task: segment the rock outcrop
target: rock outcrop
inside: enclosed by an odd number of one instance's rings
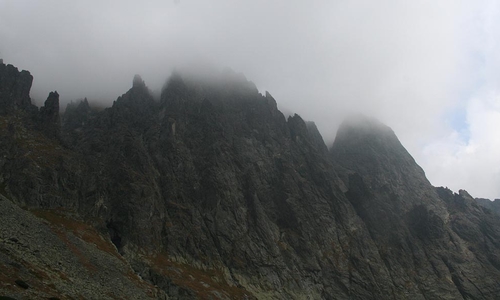
[[[488,209],[492,212],[495,213],[500,216],[500,199],[491,200],[482,198],[476,198],[476,202],[477,201],[479,205]]]
[[[0,131],[0,193],[4,198],[0,209],[18,212],[23,207],[22,217],[37,225],[43,217],[49,226],[57,220],[57,229],[72,240],[57,249],[69,254],[74,245],[98,238],[97,248],[80,258],[107,271],[92,280],[80,278],[79,272],[63,272],[75,282],[87,284],[111,297],[109,288],[98,287],[97,282],[131,270],[136,281],[129,294],[181,299],[496,299],[500,286],[500,226],[498,218],[484,210],[464,190],[457,194],[442,188],[434,188],[390,128],[374,120],[360,116],[346,121],[340,128],[332,148],[328,150],[315,125],[295,115],[286,119],[269,93],[261,95],[252,83],[232,71],[226,71],[207,80],[175,73],[166,84],[159,101],[155,101],[143,80],[136,75],[130,90],[101,112],[92,111],[85,100],[67,107],[59,140],[46,132],[56,133],[55,94],[51,94],[42,111],[44,127],[38,132],[11,113],[1,117],[0,126],[13,129]],[[0,290],[9,296],[26,296],[26,292],[11,288],[18,278],[31,286],[54,285],[45,295],[83,296],[82,285],[72,290],[51,276],[38,282],[32,277],[14,278]],[[9,236],[4,234],[0,242],[1,258],[8,263],[21,260],[23,246],[13,254]],[[21,264],[27,270],[27,262],[36,270],[60,270],[48,260],[34,258]],[[16,227],[16,235],[31,235],[29,227]],[[118,287],[131,281],[128,276],[112,282]],[[46,244],[40,242],[39,253],[52,253]],[[103,258],[110,253],[118,258],[107,263]],[[65,219],[46,218],[62,212]],[[102,243],[110,246],[116,252],[101,249]],[[54,239],[42,229],[39,235]]]
[[[1,60],[0,65],[0,114],[6,114],[7,112],[11,112],[15,109],[27,110],[31,109],[31,100],[29,94],[33,79],[32,75],[28,71],[24,71],[19,72],[17,68],[10,64],[6,65]]]
[[[89,122],[97,115],[97,112],[92,109],[86,97],[83,100],[75,102],[70,102],[67,106],[62,116],[62,121],[61,119],[62,126],[63,140],[71,146],[80,141],[82,132],[86,127]]]
[[[496,261],[500,251],[498,245],[500,220],[492,217],[484,212],[464,190],[457,195],[443,188],[433,188],[425,177],[424,173],[400,143],[390,128],[376,121],[361,117],[358,117],[341,125],[330,153],[347,187],[346,196],[368,228],[394,284],[397,298],[424,299],[494,299],[498,292],[499,283],[498,279],[499,271]]]
[[[40,124],[41,130],[45,132],[48,137],[55,138],[59,138],[61,129],[59,111],[59,95],[56,90],[55,92],[50,92],[48,97],[44,104],[40,109],[39,116],[40,114]]]

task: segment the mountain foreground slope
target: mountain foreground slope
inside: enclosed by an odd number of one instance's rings
[[[214,75],[218,80],[200,80],[174,73],[165,86],[159,100],[155,100],[140,76],[134,77],[132,88],[101,112],[93,110],[86,99],[68,106],[64,114],[59,117],[59,94],[53,91],[40,109],[31,104],[29,94],[32,78],[28,72],[0,62],[0,268],[0,296],[22,299],[40,298],[63,299],[463,299],[498,299],[500,292],[500,218],[482,207],[464,190],[456,194],[445,188],[434,188],[391,129],[375,120],[360,115],[343,122],[331,149],[327,148],[314,123],[306,122],[297,115],[284,118],[271,94],[261,95],[253,84],[242,76],[229,71]]]

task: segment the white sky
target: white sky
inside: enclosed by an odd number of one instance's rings
[[[337,126],[347,112],[361,112],[378,118],[393,128],[404,145],[424,169],[432,184],[447,186],[453,190],[466,189],[475,197],[500,198],[500,113],[500,7],[496,0],[462,1],[457,0],[427,1],[380,0],[294,1],[236,0],[122,1],[0,0],[0,56],[5,62],[30,71],[35,77],[31,95],[37,103],[43,102],[50,90],[58,90],[63,101],[85,97],[92,101],[110,103],[130,88],[134,74],[141,74],[149,88],[159,89],[174,68],[197,62],[210,63],[244,73],[262,92],[268,90],[277,100],[280,108],[298,113],[305,119],[315,121],[328,145],[333,142]]]

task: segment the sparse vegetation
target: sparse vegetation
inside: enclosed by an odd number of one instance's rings
[[[159,254],[149,258],[154,269],[161,274],[171,279],[173,283],[180,287],[182,287],[195,292],[198,299],[214,299],[216,293],[221,293],[230,299],[253,299],[254,297],[247,291],[244,288],[231,285],[229,285],[226,281],[222,270],[214,269],[201,270],[190,265],[175,262],[168,258],[168,255],[164,254]]]
[[[115,256],[121,260],[123,260],[123,258],[117,251],[113,244],[102,236],[94,227],[82,221],[75,220],[75,213],[61,209],[44,210],[38,209],[31,210],[35,215],[48,221],[52,226],[52,227],[68,245],[74,248],[74,245],[66,238],[66,232],[69,231],[83,240],[94,245],[100,250]],[[78,254],[78,248],[73,250]],[[92,269],[92,265],[88,267]]]

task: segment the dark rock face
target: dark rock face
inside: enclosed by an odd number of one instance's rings
[[[28,71],[24,71],[19,72],[17,68],[12,65],[5,65],[2,60],[0,63],[0,114],[4,114],[13,110],[14,109],[31,109],[31,102],[29,94],[32,84],[33,78]]]
[[[496,199],[493,201],[492,201],[488,199],[480,198],[476,198],[477,203],[483,207],[488,209],[492,212],[500,216],[500,199]]]
[[[361,217],[369,219],[370,227],[374,234],[380,234],[386,243],[393,239],[397,240],[400,238],[387,235],[387,231],[400,227],[405,220],[399,216],[407,214],[419,214],[424,207],[430,210],[431,214],[444,221],[448,218],[448,213],[433,188],[425,177],[423,170],[418,166],[410,155],[401,144],[391,129],[375,120],[362,117],[357,117],[343,123],[339,129],[336,139],[331,150],[331,156],[334,162],[338,165],[337,170],[343,180],[351,189],[346,194]],[[381,214],[373,213],[378,210]]]
[[[449,226],[460,239],[456,237],[452,239],[454,246],[461,249],[462,257],[450,251],[450,257],[447,262],[454,283],[464,299],[496,299],[498,295],[499,282],[497,273],[500,269],[500,242],[500,229],[499,231],[500,218],[487,212],[479,206],[476,202],[467,192],[462,190],[456,195],[449,190],[444,188],[437,188],[440,198],[444,200],[450,213],[450,217]]]
[[[91,111],[87,100],[68,106],[63,121],[61,140],[47,138],[46,132],[56,132],[56,94],[52,93],[41,111],[44,135],[32,130],[11,116],[2,117],[0,126],[12,124],[14,134],[2,130],[0,137],[0,192],[16,203],[32,209],[63,209],[84,220],[102,235],[145,282],[156,285],[157,293],[175,299],[387,299],[494,299],[499,292],[499,221],[489,215],[464,192],[457,195],[445,189],[432,187],[419,167],[387,126],[363,117],[345,122],[340,129],[332,149],[328,150],[314,123],[304,122],[298,114],[285,119],[269,92],[262,96],[252,83],[230,70],[204,81],[174,74],[165,86],[159,102],[155,101],[142,79],[135,75],[132,88],[114,102],[113,106],[100,112]],[[116,261],[108,270],[121,268]]]
[[[93,112],[88,102],[87,97],[81,101],[77,103],[72,102],[68,104],[64,113],[63,118],[63,126],[65,131],[73,131],[83,127],[88,123],[90,119]]]
[[[499,221],[484,213],[466,192],[462,191],[457,195],[443,188],[434,189],[428,182],[423,172],[401,145],[392,131],[387,127],[373,120],[363,118],[342,124],[331,151],[337,170],[346,183],[347,189],[346,195],[366,225],[390,274],[395,287],[413,299],[494,299],[497,295],[500,271],[496,262],[500,251],[498,240]],[[404,297],[401,293],[397,298]],[[485,279],[482,274],[488,274]]]
[[[60,126],[59,107],[59,95],[56,90],[55,92],[50,92],[48,97],[44,104],[44,106],[40,108],[40,125],[42,129],[49,137],[58,138],[60,134],[61,124]]]
[[[97,114],[96,112],[92,110],[86,97],[85,99],[79,102],[74,103],[72,102],[68,104],[64,113],[62,116],[62,132],[64,136],[63,138],[65,142],[69,144],[74,146],[82,137],[83,131],[89,123],[94,119]]]

